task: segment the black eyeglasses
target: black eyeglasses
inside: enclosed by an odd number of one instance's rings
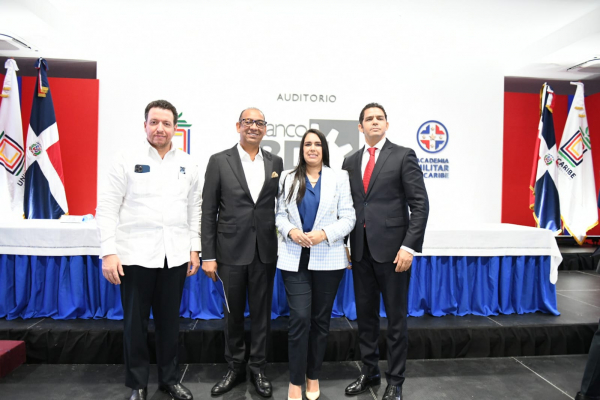
[[[262,120],[244,119],[242,119],[241,118],[240,123],[247,127],[251,127],[255,123],[257,127],[262,128],[266,127],[267,123],[266,121]]]

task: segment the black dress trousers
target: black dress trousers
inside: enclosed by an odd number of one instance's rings
[[[121,278],[120,292],[124,316],[124,355],[126,371],[126,386],[135,389],[142,389],[148,385],[149,367],[149,354],[147,340],[148,325],[151,308],[152,309],[155,326],[156,353],[159,383],[170,385],[178,383],[178,374],[179,370],[178,359],[179,313],[183,289],[186,277],[187,263],[177,267],[168,268],[166,258],[164,268],[147,268],[135,265],[123,265],[124,274]]]
[[[319,379],[322,364],[327,344],[333,305],[339,286],[345,270],[316,271],[308,270],[308,265],[310,257],[310,248],[302,248],[298,272],[281,270],[290,310],[288,337],[288,346],[290,377],[290,383],[300,386],[304,383],[306,377],[312,380]]]
[[[589,353],[588,359],[582,380],[581,393],[586,396],[593,397],[600,397],[600,324],[592,340]]]
[[[225,328],[225,357],[230,370],[243,374],[246,372],[246,348],[244,338],[244,315],[247,298],[249,307],[251,323],[251,335],[250,352],[248,366],[254,374],[265,373],[270,338],[271,324],[271,309],[276,263],[265,264],[260,261],[257,247],[252,263],[247,265],[233,265],[218,263],[218,274],[222,280],[230,311],[229,313],[224,304]]]
[[[410,270],[399,273],[395,272],[396,265],[392,262],[386,263],[378,263],[372,257],[367,243],[365,231],[364,253],[362,260],[353,264],[353,277],[357,316],[359,343],[363,365],[362,373],[370,376],[378,374],[380,321],[379,315],[380,303],[380,293],[382,294],[388,320],[387,339],[387,352],[388,368],[386,372],[387,384],[392,385],[403,385],[405,372],[408,347],[407,318],[408,292],[410,276]]]

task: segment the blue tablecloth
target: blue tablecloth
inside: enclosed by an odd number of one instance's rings
[[[421,256],[414,259],[411,274],[409,293],[409,315],[417,317],[427,313],[435,316],[472,314],[476,315],[521,314],[539,311],[557,315],[555,286],[549,282],[550,256],[459,257],[443,256]],[[101,274],[101,260],[96,256],[46,256],[0,255],[0,318],[8,319],[50,317],[55,319],[94,318],[123,319],[121,304],[119,288],[107,282]],[[180,312],[181,317],[200,319],[218,319],[223,317],[222,305],[213,282],[201,272],[186,280]],[[336,317],[346,316],[350,320],[356,319],[352,273],[347,269],[339,288],[332,315]],[[276,272],[272,310],[272,318],[290,314],[280,271]],[[382,302],[381,315],[386,316]]]

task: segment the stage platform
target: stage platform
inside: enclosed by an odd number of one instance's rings
[[[600,251],[598,245],[598,237],[594,237],[594,243],[586,243],[580,246],[572,238],[568,238],[557,237],[557,242],[561,255],[563,259],[561,263],[558,267],[559,271],[568,270],[572,271],[576,270],[589,271],[595,271],[600,272]]]
[[[409,359],[435,359],[563,355],[587,353],[593,335],[600,319],[600,276],[594,272],[578,271],[561,271],[557,285],[557,301],[560,316],[538,313],[519,315],[515,314],[484,317],[469,315],[461,317],[454,316],[409,318]],[[123,362],[122,345],[122,321],[101,320],[54,320],[50,318],[10,320],[0,319],[0,340],[22,340],[26,342],[28,364],[119,364]],[[223,320],[180,319],[180,363],[224,363]],[[344,318],[333,318],[325,361],[351,361],[360,359],[357,338],[357,323]],[[281,317],[273,321],[269,362],[287,362],[287,318]],[[380,342],[381,356],[385,358],[385,339],[387,320],[381,319],[382,330]],[[154,354],[153,324],[151,320],[148,344]],[[247,329],[250,321],[246,320]]]

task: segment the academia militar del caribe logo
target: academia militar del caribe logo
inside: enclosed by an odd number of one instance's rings
[[[422,124],[417,131],[417,138],[419,146],[425,151],[429,153],[437,153],[441,151],[446,147],[449,138],[447,128],[439,121],[430,120]]]
[[[417,131],[417,142],[420,148],[427,153],[433,154],[438,153],[445,149],[449,140],[449,136],[448,129],[441,122],[434,120],[430,120],[421,124]],[[422,169],[424,178],[449,179],[449,168],[450,164],[448,158],[444,158],[436,155],[437,156],[419,158],[419,165]]]

